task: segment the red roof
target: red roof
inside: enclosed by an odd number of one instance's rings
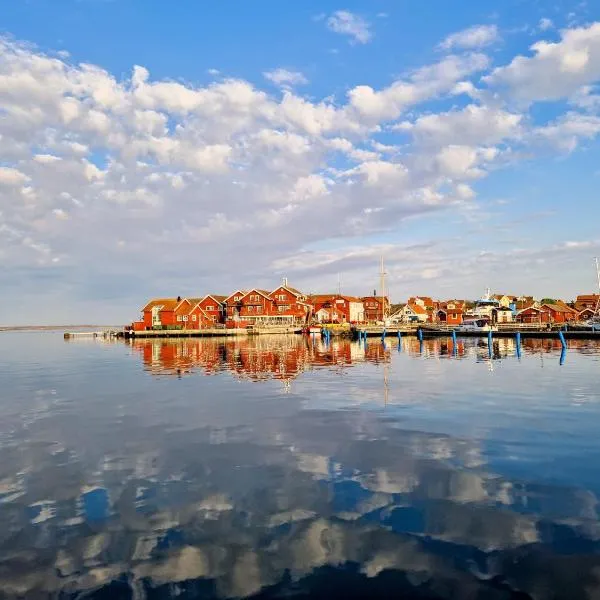
[[[428,315],[427,310],[420,305],[418,304],[407,304],[407,305],[411,310],[417,314]]]
[[[181,302],[181,299],[173,298],[160,298],[151,300],[142,308],[142,312],[148,311],[155,307],[160,306],[162,310],[174,310],[177,305]]]

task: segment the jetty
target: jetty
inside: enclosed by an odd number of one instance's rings
[[[255,335],[290,334],[302,333],[300,327],[284,326],[251,326],[242,328],[227,328],[223,327],[217,328],[189,329],[174,329],[152,330],[139,331],[127,330],[120,332],[122,336],[128,339],[149,338],[182,338],[205,337],[233,337]]]
[[[117,330],[107,329],[108,330],[92,331],[72,331],[64,332],[64,339],[66,340],[70,339],[89,338],[114,338],[122,336],[122,332]]]
[[[421,339],[447,337],[455,337],[487,338],[490,333],[495,338],[510,338],[519,334],[522,338],[553,339],[561,334],[566,339],[581,339],[600,340],[600,329],[589,327],[580,327],[574,326],[564,327],[541,328],[537,326],[512,324],[498,325],[497,330],[489,332],[473,331],[460,331],[460,328],[454,328],[450,326],[401,326],[392,327],[376,326],[356,327],[352,329],[352,339],[362,339],[370,337],[389,338],[401,336],[415,336]]]

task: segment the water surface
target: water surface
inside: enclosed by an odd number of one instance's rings
[[[0,597],[121,598],[596,598],[600,597],[600,531],[597,499],[600,492],[600,345],[572,340],[563,360],[557,340],[524,341],[519,358],[513,340],[459,340],[455,349],[450,340],[369,341],[367,345],[335,340],[330,344],[298,336],[257,337],[235,340],[64,341],[58,332],[0,333]]]

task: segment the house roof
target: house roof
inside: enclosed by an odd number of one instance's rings
[[[376,301],[379,303],[381,303],[382,296],[367,296],[359,298],[362,301]],[[384,296],[384,302],[388,304],[390,303],[388,296]]]
[[[246,295],[247,291],[245,290],[238,289],[225,298],[225,301],[227,301],[236,295],[242,295],[242,296]]]
[[[149,310],[157,306],[161,306],[161,310],[174,310],[177,305],[181,302],[181,299],[173,298],[159,298],[157,299],[152,299],[142,308],[142,312]]]
[[[203,297],[196,297],[190,298],[192,297],[188,297],[184,299],[188,300],[191,304],[193,306],[194,306],[203,300]]]
[[[434,304],[433,300],[431,297],[421,296],[417,296],[409,298],[408,303],[409,304],[415,304],[416,300],[420,300],[427,306],[433,306]]]
[[[337,299],[342,299],[346,300],[350,302],[355,302],[362,303],[362,299],[354,296],[350,296],[342,294],[316,294],[312,295],[308,295],[308,301],[315,303],[319,303],[323,302],[334,301]]]
[[[273,290],[271,293],[272,294],[278,290],[280,289],[284,289],[296,296],[302,296],[303,294],[298,290],[294,288],[287,285],[282,284]]]
[[[533,306],[535,305],[531,305],[519,310],[518,314],[520,314],[526,311],[530,311],[530,310],[538,312],[545,312],[540,308]]]
[[[268,291],[260,289],[254,288],[244,294],[244,297],[248,296],[248,295],[253,293],[257,293],[261,295],[269,300],[272,300],[271,296],[270,296]]]
[[[554,312],[567,313],[576,313],[577,311],[561,303],[556,302],[558,303],[554,304],[543,304],[542,307]]]
[[[462,313],[464,309],[460,306],[456,306],[455,308],[450,308],[449,309],[447,305],[440,306],[440,307],[437,312],[443,312],[448,313],[446,312],[458,313]]]
[[[411,309],[414,313],[419,314],[428,314],[426,309],[421,306],[422,305],[409,303],[406,306]]]
[[[217,302],[218,303],[222,303],[226,301],[227,297],[222,295],[210,294],[209,294],[199,301],[203,301],[209,298],[210,298]]]

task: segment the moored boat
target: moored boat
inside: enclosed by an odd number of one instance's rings
[[[485,317],[467,316],[463,320],[463,322],[455,327],[456,332],[480,332],[485,333],[491,331],[498,331],[498,328],[492,324],[490,319]]]

